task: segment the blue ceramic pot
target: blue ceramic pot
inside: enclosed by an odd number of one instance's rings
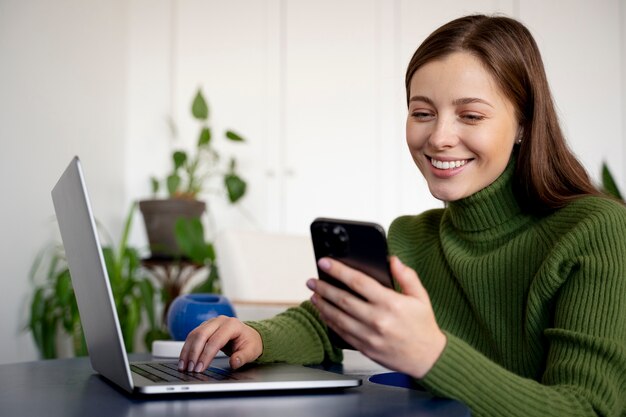
[[[236,317],[233,306],[226,297],[218,294],[204,293],[196,293],[177,296],[170,306],[167,317],[167,324],[171,337],[175,340],[181,341],[185,340],[189,332],[205,321],[221,315]]]

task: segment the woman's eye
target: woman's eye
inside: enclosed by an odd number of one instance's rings
[[[430,120],[430,119],[435,116],[432,113],[424,111],[413,111],[411,114],[412,117],[418,120]]]
[[[469,123],[476,123],[484,119],[485,117],[481,115],[469,113],[470,114],[462,114],[460,117],[465,121]]]

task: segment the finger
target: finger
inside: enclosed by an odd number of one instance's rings
[[[237,328],[238,320],[230,317],[221,317],[219,321],[219,325],[206,341],[203,349],[197,360],[194,370],[194,372],[203,372],[213,360],[219,351],[232,340],[240,336],[240,333]]]
[[[385,287],[373,278],[360,271],[352,268],[340,262],[330,258],[321,258],[318,262],[318,266],[324,271],[346,285],[349,288],[363,297],[367,300],[374,303],[381,299],[388,292],[393,290]]]
[[[233,369],[237,369],[245,364],[256,360],[260,354],[258,346],[255,346],[255,341],[250,338],[242,336],[242,343],[235,343],[234,350],[230,356],[229,364]],[[244,331],[251,331],[253,336],[256,338],[258,337],[257,342],[261,339],[259,334],[253,328],[248,328]]]
[[[420,298],[428,295],[415,271],[411,268],[403,264],[397,256],[392,256],[390,260],[390,267],[392,275],[399,285],[403,294]]]
[[[212,335],[206,343],[204,352],[200,359],[195,372],[202,372],[211,362],[219,350],[228,351],[230,358],[229,362],[231,367],[235,369],[255,360],[261,355],[263,348],[263,343],[260,334],[254,329],[235,318],[229,317],[224,317],[220,326]]]
[[[363,348],[363,342],[359,334],[355,334],[346,331],[337,323],[329,321],[325,324],[331,329],[349,345],[360,352]]]
[[[352,293],[325,281],[317,279],[312,279],[307,282],[307,286],[322,300],[327,304],[331,305],[344,313],[357,318],[363,315],[363,312],[368,309],[368,302],[358,297]]]
[[[206,342],[210,336],[219,326],[219,317],[205,322],[190,332],[186,339],[180,354],[178,368],[182,371],[193,371],[197,363],[198,358],[204,349]]]
[[[365,337],[369,330],[365,325],[366,322],[353,315],[355,309],[351,309],[352,311],[347,312],[333,303],[322,297],[318,294],[314,294],[310,301],[315,305],[320,315],[320,318],[332,329],[336,331],[344,340]],[[350,297],[360,303],[366,303],[351,295]],[[353,344],[356,349],[358,347]]]

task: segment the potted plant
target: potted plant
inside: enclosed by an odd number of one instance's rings
[[[72,353],[77,356],[85,356],[87,352],[78,310],[64,251],[62,245],[56,244],[44,248],[35,260],[31,269],[31,280],[40,282],[36,283],[30,309],[30,318],[26,328],[31,330],[36,345],[43,359],[58,357],[57,341],[60,335],[70,336]],[[126,348],[129,353],[135,350],[135,338],[145,317],[148,321],[147,330],[144,335],[144,343],[149,349],[153,340],[166,338],[167,334],[163,328],[164,323],[155,316],[155,290],[140,264],[140,257],[136,248],[128,246],[127,241],[136,204],[133,204],[127,216],[123,233],[118,247],[104,246],[103,253]]]
[[[144,220],[152,257],[156,259],[175,259],[184,256],[176,239],[175,232],[176,221],[181,218],[188,219],[200,218],[206,209],[206,203],[197,199],[200,193],[207,190],[205,183],[217,179],[222,181],[218,192],[224,192],[230,203],[237,203],[246,193],[246,183],[237,172],[236,160],[232,158],[223,167],[221,155],[217,152],[212,139],[212,131],[209,125],[209,108],[200,88],[192,101],[191,111],[193,118],[200,123],[199,131],[194,154],[181,149],[174,150],[171,157],[172,171],[162,180],[151,178],[153,199],[140,201],[140,207]],[[243,137],[231,130],[226,130],[223,137],[233,142],[244,142]],[[165,190],[166,198],[157,198],[161,189]]]
[[[167,317],[170,305],[178,296],[185,292],[196,293],[207,293],[220,294],[220,289],[218,271],[215,262],[215,252],[212,243],[205,240],[204,229],[200,218],[186,218],[182,217],[176,220],[174,227],[174,236],[180,252],[180,258],[169,260],[148,258],[141,262],[159,284],[161,289],[161,300],[163,304],[162,319],[163,323],[167,323]]]

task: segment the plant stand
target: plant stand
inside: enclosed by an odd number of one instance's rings
[[[143,266],[151,275],[155,279],[160,283],[163,292],[164,306],[162,316],[163,323],[167,323],[167,313],[172,302],[176,297],[180,295],[183,289],[200,272],[208,268],[204,265],[199,264],[186,260],[155,258],[146,258],[141,261]]]

